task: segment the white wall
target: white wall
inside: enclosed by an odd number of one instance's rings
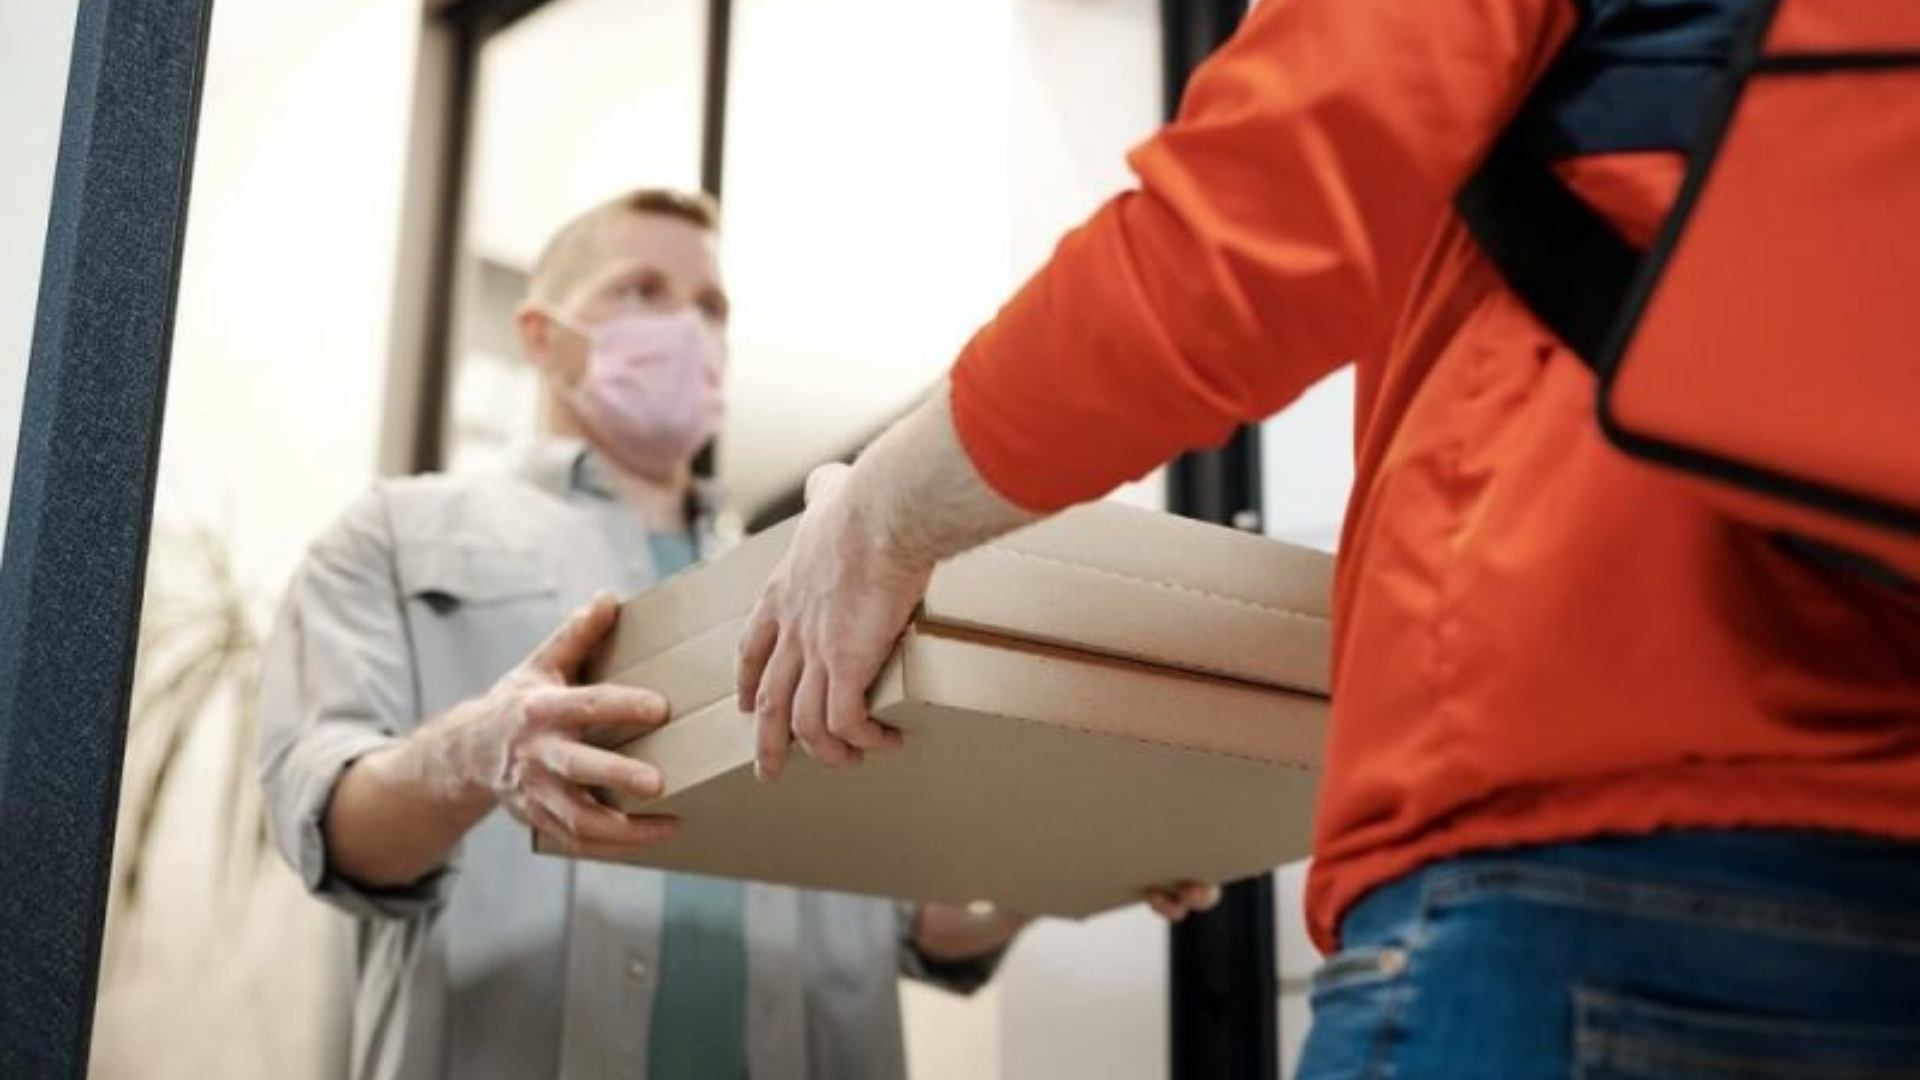
[[[1354,379],[1352,367],[1340,369],[1308,390],[1297,402],[1262,426],[1262,461],[1265,532],[1271,536],[1330,551],[1336,548],[1353,477]]]
[[[1262,426],[1262,455],[1264,523],[1268,535],[1331,551],[1336,548],[1353,478],[1354,377],[1350,366],[1316,384],[1294,405]],[[1304,887],[1308,864],[1301,862],[1282,869],[1276,876],[1276,922],[1277,974],[1280,981],[1280,1037],[1283,1080],[1292,1076],[1311,1020],[1309,994],[1311,976],[1322,960],[1307,934],[1304,915]]]
[[[78,0],[12,0],[0,6],[0,128],[7,140],[6,166],[0,169],[0,552],[4,552],[4,534],[8,517],[26,369],[31,344],[45,236]]]
[[[725,251],[734,301],[732,397],[722,451],[723,476],[743,503],[752,504],[799,480],[807,463],[842,453],[910,403],[945,371],[961,348],[1069,228],[1127,181],[1122,153],[1155,126],[1160,115],[1157,5],[1151,0],[744,0],[735,7],[727,147]],[[893,48],[896,41],[939,42],[938,48]]]
[[[275,594],[307,541],[366,485],[373,473],[387,360],[412,75],[419,29],[419,0],[333,0],[289,5],[282,0],[219,0],[215,7],[183,267],[156,514],[162,522],[205,521],[245,531],[235,538],[245,578],[263,594]]]

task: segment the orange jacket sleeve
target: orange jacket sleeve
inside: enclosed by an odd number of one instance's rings
[[[1275,413],[1329,371],[1379,349],[1452,198],[1579,16],[1570,0],[1263,0],[1230,42],[1194,75],[1178,119],[1129,156],[1140,186],[1110,202],[1062,242],[1051,260],[964,350],[953,373],[954,419],[967,452],[995,490],[1028,509],[1049,510],[1092,498],[1184,451],[1223,442],[1236,425]]]

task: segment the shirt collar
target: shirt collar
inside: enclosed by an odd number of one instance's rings
[[[514,471],[517,476],[539,488],[561,498],[583,497],[610,502],[616,498],[604,459],[582,439],[570,437],[548,437],[534,441],[521,455]],[[714,530],[720,509],[725,505],[725,489],[716,479],[695,477],[692,493],[696,535]]]
[[[569,484],[572,492],[604,500],[611,500],[617,498],[613,482],[603,458],[584,445],[573,457],[569,471]]]
[[[568,498],[575,490],[575,474],[578,461],[588,453],[587,443],[577,438],[549,437],[535,440],[525,446],[518,455],[511,470],[516,477],[543,491],[561,498]]]

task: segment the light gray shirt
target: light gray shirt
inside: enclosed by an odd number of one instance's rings
[[[659,962],[664,874],[534,855],[525,828],[498,810],[469,833],[449,866],[402,890],[363,889],[331,873],[321,822],[336,779],[356,758],[401,739],[420,722],[486,690],[596,590],[636,593],[655,579],[646,531],[634,514],[590,481],[592,461],[577,442],[552,441],[535,448],[512,474],[383,480],[312,545],[290,588],[269,641],[262,690],[260,766],[274,842],[313,893],[355,916],[355,974],[350,1071],[353,1080],[643,1079]],[[746,889],[747,1059],[754,1080],[891,1080],[906,1074],[896,978],[902,972],[965,991],[989,977],[995,957],[960,965],[928,963],[911,945],[912,908],[888,901],[754,884]]]

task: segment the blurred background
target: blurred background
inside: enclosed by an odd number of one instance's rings
[[[1169,0],[217,0],[205,82],[132,725],[94,1043],[96,1077],[329,1080],[341,1072],[346,932],[266,848],[251,776],[251,702],[259,642],[279,593],[307,542],[379,473],[482,468],[535,429],[536,379],[518,357],[509,318],[541,241],[580,208],[639,184],[706,188],[722,195],[724,258],[734,299],[732,408],[714,465],[741,524],[785,513],[807,469],[850,452],[911,404],[1067,229],[1130,181],[1122,156],[1164,117]],[[992,988],[970,1000],[909,988],[909,1045],[916,1078],[1163,1077],[1168,1059],[1169,967],[1165,927],[1142,909],[1029,932]],[[0,118],[18,151],[0,180],[0,477],[9,480],[76,0],[5,0],[0,35]],[[1331,549],[1349,482],[1351,383],[1338,375],[1261,434],[1264,531]],[[1317,960],[1299,924],[1299,866],[1277,877],[1280,1040],[1289,1063],[1305,1028],[1304,985]],[[1115,497],[1163,508],[1166,484],[1157,476]]]

